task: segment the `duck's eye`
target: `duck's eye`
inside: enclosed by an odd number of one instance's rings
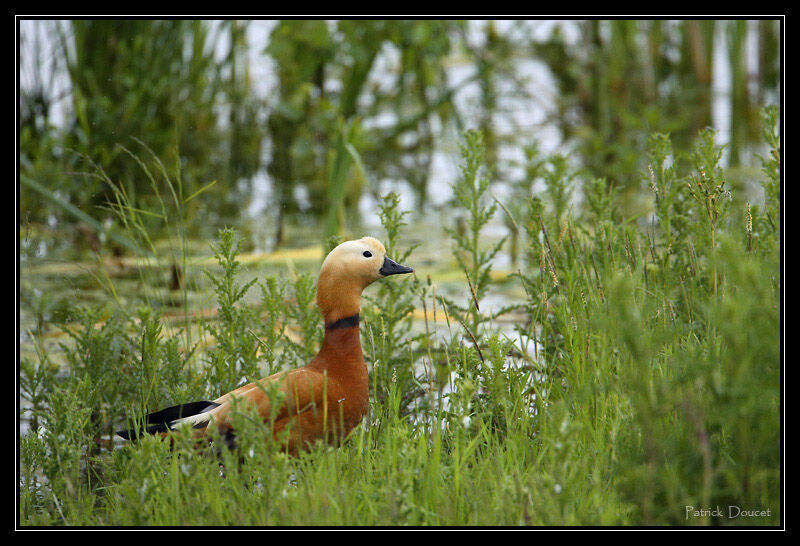
[[[369,251],[364,251],[363,254],[363,256],[367,258],[372,257],[372,253]]]

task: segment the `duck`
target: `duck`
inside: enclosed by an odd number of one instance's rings
[[[317,355],[303,367],[277,373],[240,387],[213,400],[191,402],[170,407],[145,416],[142,426],[116,432],[124,440],[134,440],[143,434],[158,434],[164,437],[189,427],[193,436],[201,440],[215,428],[227,444],[235,443],[235,432],[231,418],[234,412],[250,407],[255,409],[260,417],[272,427],[272,435],[284,451],[291,455],[308,450],[320,441],[338,446],[345,440],[366,415],[369,404],[368,371],[360,343],[359,324],[361,296],[364,289],[375,281],[392,275],[414,273],[412,268],[399,264],[387,256],[385,246],[372,236],[340,243],[325,257],[317,281],[316,304],[325,323],[324,337]]]

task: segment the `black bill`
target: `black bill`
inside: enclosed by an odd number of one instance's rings
[[[401,274],[410,273],[414,271],[412,268],[401,265],[392,260],[385,256],[383,264],[379,271],[381,275],[385,276],[397,274]]]

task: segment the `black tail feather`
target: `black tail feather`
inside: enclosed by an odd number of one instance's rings
[[[142,428],[134,428],[116,431],[117,435],[126,440],[136,440],[141,436],[145,434],[151,435],[156,433],[169,431],[170,429],[167,423],[161,423],[154,425],[148,425]]]
[[[134,440],[144,434],[154,434],[171,430],[170,425],[173,421],[201,413],[219,406],[217,403],[206,401],[198,401],[174,406],[146,415],[142,423],[137,427],[125,430],[116,431],[116,434],[126,440]]]

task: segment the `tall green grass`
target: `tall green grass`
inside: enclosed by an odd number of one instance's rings
[[[740,202],[728,192],[713,133],[701,133],[690,156],[674,157],[666,134],[650,138],[649,167],[640,180],[653,194],[651,217],[620,217],[616,189],[601,179],[584,183],[584,207],[570,208],[562,158],[530,154],[529,161],[542,166],[547,192],[502,211],[514,215],[523,250],[514,279],[528,295],[515,306],[524,313],[513,338],[498,331],[480,302],[494,282],[488,268],[499,247],[483,242],[482,229],[497,210],[487,197],[481,137],[473,132],[465,137],[463,178],[456,185],[457,206],[467,219],[465,232],[451,231],[453,259],[464,272],[464,305],[442,297],[420,267],[415,278],[384,282],[366,292],[361,339],[371,371],[371,409],[342,449],[320,446],[294,459],[272,448],[268,426],[245,415],[238,416],[240,447],[196,450],[184,437],[171,446],[153,437],[113,450],[103,441],[116,425],[168,404],[221,393],[256,377],[304,363],[321,340],[321,324],[313,306],[313,278],[301,275],[289,280],[271,277],[252,283],[239,282],[236,234],[225,230],[215,248],[220,267],[212,277],[220,312],[211,330],[217,342],[209,351],[163,334],[157,311],[146,307],[130,314],[121,310],[102,325],[92,310],[75,310],[74,342],[63,347],[69,356],[67,375],[59,374],[45,353],[21,366],[21,386],[36,430],[20,438],[20,523],[24,525],[777,525],[780,521],[780,171],[776,112],[766,115],[769,152],[764,161],[766,207]],[[396,196],[387,196],[379,208],[390,255],[414,264],[414,249],[404,243],[405,218]],[[729,506],[769,512],[765,517],[726,518]],[[690,514],[686,509],[711,510],[722,506],[723,517]],[[412,324],[414,307],[424,309],[424,326]],[[260,290],[257,304],[242,303],[248,290]]]

